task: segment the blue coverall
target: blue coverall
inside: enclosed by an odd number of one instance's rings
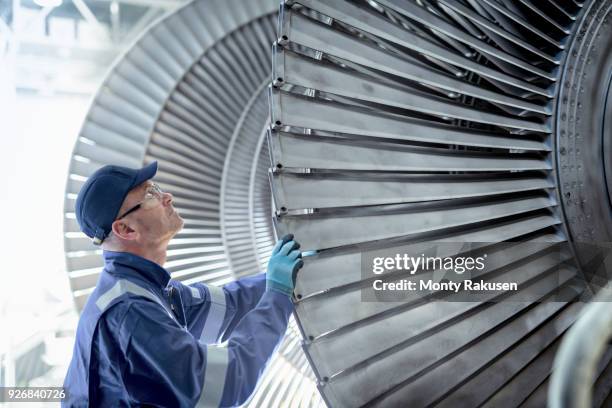
[[[284,335],[293,306],[289,297],[276,291],[266,290],[265,273],[230,283],[221,288],[198,283],[188,286],[173,280],[165,269],[153,262],[129,253],[104,251],[105,266],[95,289],[88,300],[79,322],[73,356],[64,384],[68,395],[62,406],[75,407],[107,407],[152,406],[158,407],[233,406],[242,404],[250,397],[267,362]],[[227,341],[226,348],[214,344]]]

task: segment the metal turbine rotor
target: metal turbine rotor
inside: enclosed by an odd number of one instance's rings
[[[611,1],[447,0],[287,0],[280,10],[278,44],[275,49],[269,142],[273,169],[272,183],[278,233],[292,232],[305,250],[314,251],[298,276],[296,313],[305,341],[304,348],[319,380],[319,388],[330,407],[381,406],[505,407],[545,405],[550,370],[561,336],[576,318],[582,302],[546,301],[583,278],[596,289],[608,281],[611,272],[593,261],[589,246],[579,241],[612,241],[612,224],[610,191],[610,83],[612,62]],[[431,241],[486,243],[493,271],[543,295],[536,303],[512,294],[505,302],[363,302],[360,289],[372,284],[360,274],[361,251],[409,244],[417,254]],[[598,406],[610,401],[611,350],[602,357],[593,399]],[[560,242],[571,248],[561,255],[549,249]]]

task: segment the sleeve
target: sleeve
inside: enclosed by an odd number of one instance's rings
[[[239,321],[228,340],[228,346],[229,356],[225,384],[220,406],[225,407],[235,406],[244,404],[252,394],[259,378],[263,372],[270,358],[286,332],[288,320],[293,309],[293,304],[288,296],[274,291],[265,291],[258,304]]]
[[[267,291],[262,297],[254,309],[247,313],[236,326],[225,347],[204,344],[183,328],[156,304],[145,302],[131,308],[122,329],[131,334],[126,351],[127,368],[124,384],[133,398],[138,402],[167,406],[188,407],[231,406],[240,405],[250,397],[266,364],[284,335],[293,306],[289,298],[279,293]]]
[[[251,277],[243,278],[228,284],[221,288],[215,286],[198,283],[187,286],[177,281],[172,281],[171,285],[180,291],[181,296],[185,310],[185,318],[188,329],[196,337],[206,344],[211,344],[227,340],[240,320],[258,304],[266,288],[265,272]]]
[[[245,315],[257,306],[266,290],[266,273],[261,273],[250,277],[246,277],[227,284],[223,288],[226,295],[227,307],[227,311],[221,331],[222,336],[221,341],[226,341],[233,333],[235,328]]]

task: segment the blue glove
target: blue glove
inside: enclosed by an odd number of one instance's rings
[[[291,297],[293,293],[297,271],[303,266],[303,261],[301,258],[301,252],[297,249],[301,246],[297,242],[293,240],[293,235],[289,233],[276,243],[269,261],[266,276],[266,289],[279,292]]]

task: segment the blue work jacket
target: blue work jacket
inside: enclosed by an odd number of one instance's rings
[[[284,335],[293,306],[288,296],[265,288],[265,273],[226,284],[223,288],[198,283],[188,286],[170,279],[170,274],[158,264],[130,253],[104,251],[105,267],[82,313],[78,326],[72,360],[64,383],[68,396],[62,405],[69,407],[130,407],[134,406],[179,407],[237,406],[248,400],[270,357]]]

